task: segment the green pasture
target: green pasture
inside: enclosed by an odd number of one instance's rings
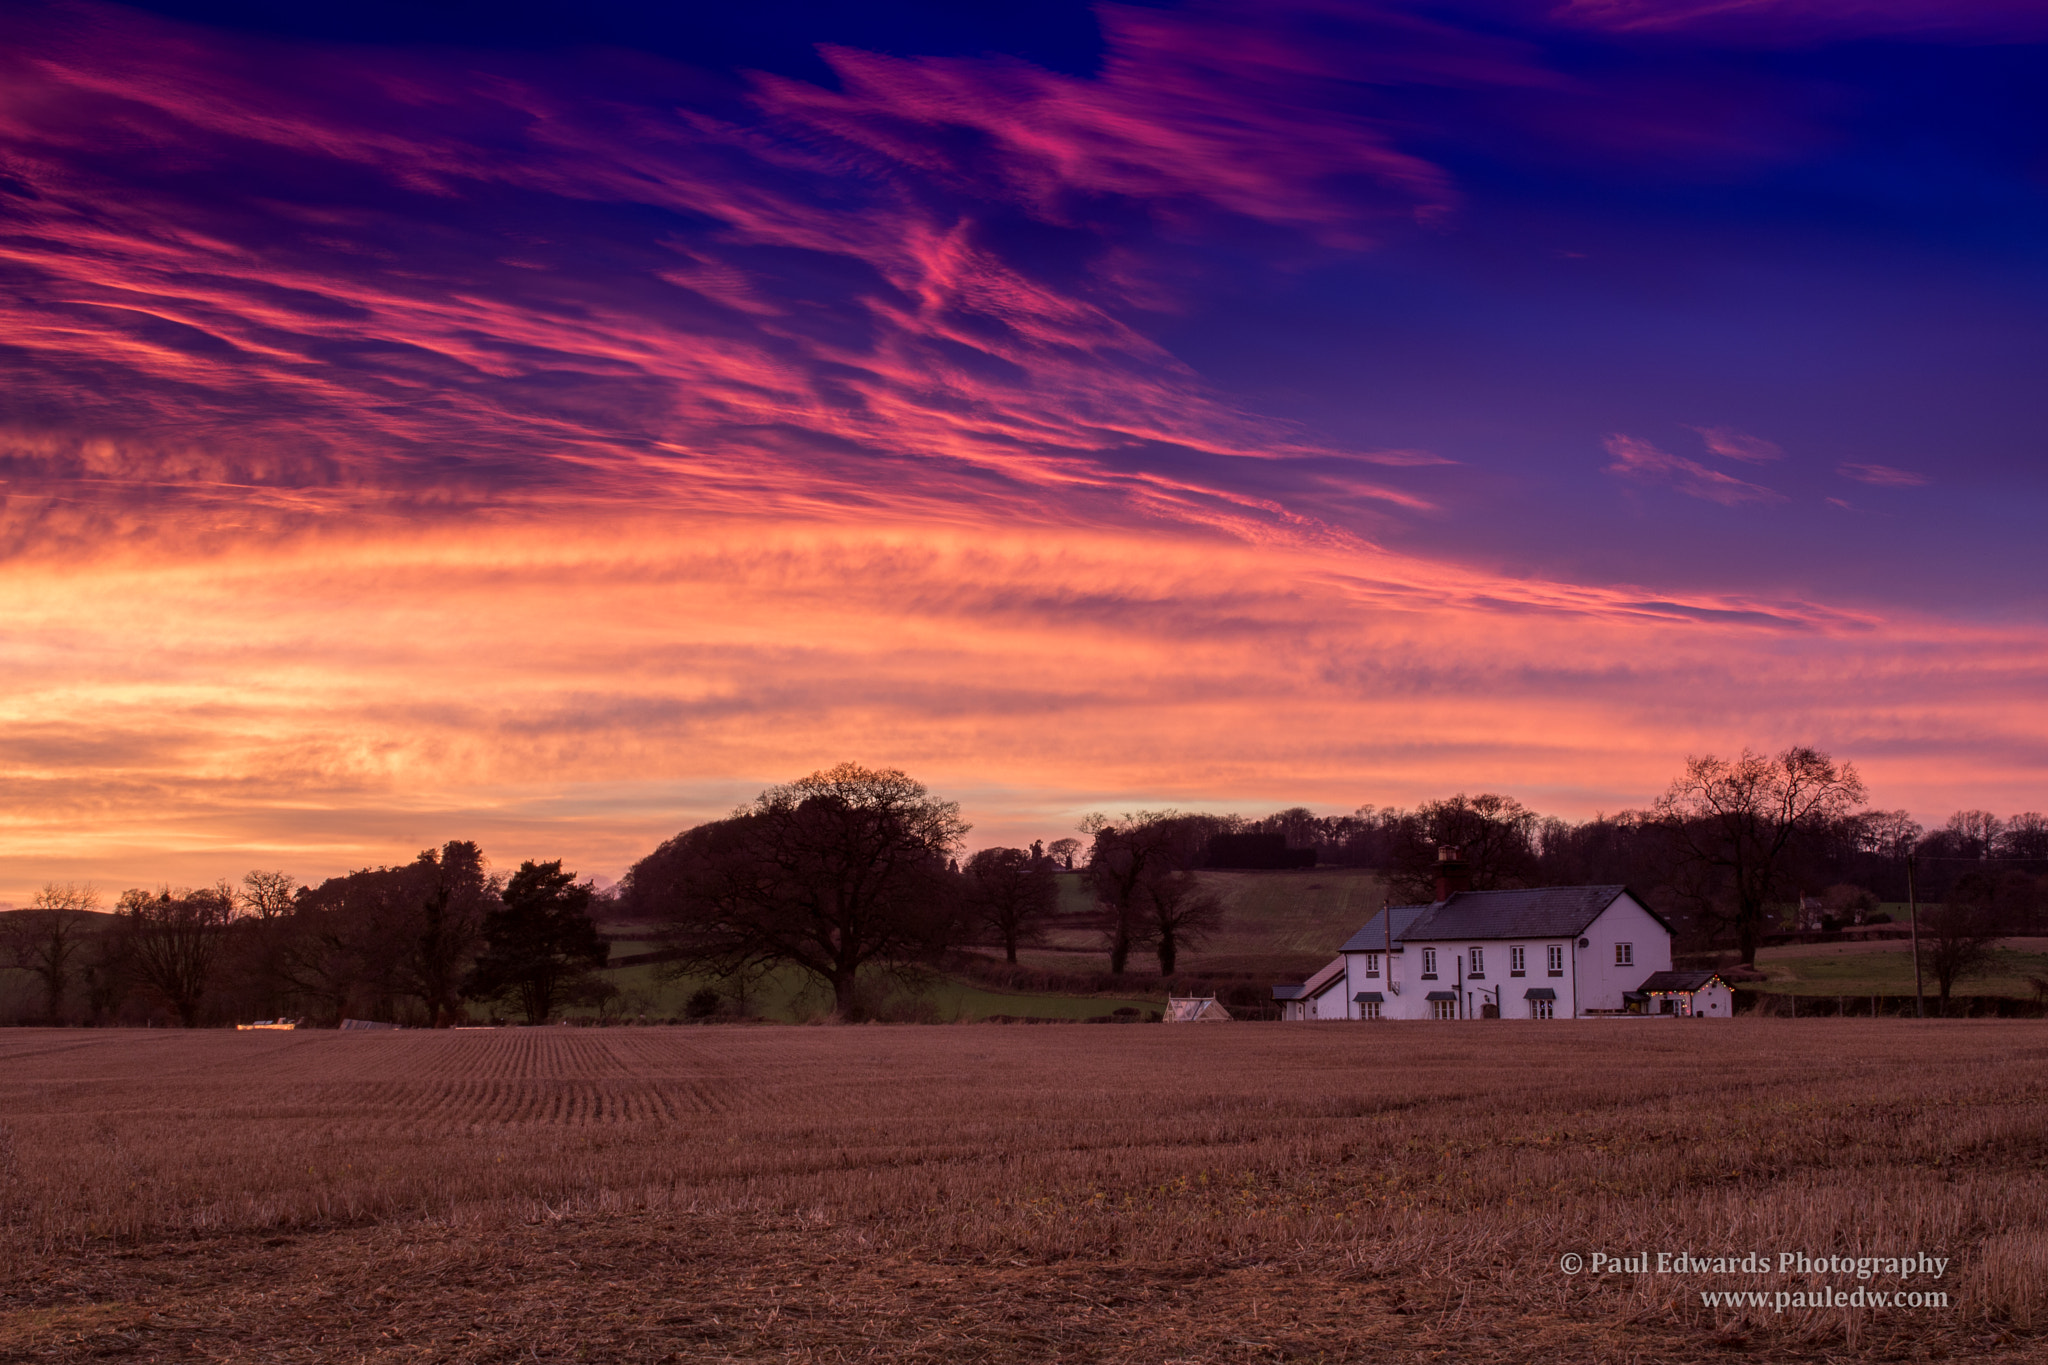
[[[937,974],[913,989],[878,978],[877,994],[899,1008],[914,1001],[922,1016],[942,1021],[981,1019],[996,1015],[1079,1020],[1112,1013],[1119,1008],[1137,1008],[1146,1015],[1163,1007],[1163,996],[1100,996],[1004,992]],[[731,998],[730,988],[704,977],[664,978],[658,964],[637,964],[608,970],[605,975],[621,994],[607,1009],[616,1017],[681,1017],[690,996],[708,984]],[[829,1013],[832,1003],[829,993],[801,971],[785,967],[749,987],[745,1010],[750,1017],[795,1023]],[[586,1007],[566,1012],[572,1017],[595,1017],[599,1010]],[[643,951],[635,944],[628,951]]]
[[[1761,988],[1775,993],[1824,996],[1912,995],[1914,988],[1913,958],[1908,943],[1889,940],[1881,943],[1798,945],[1760,949],[1756,965],[1768,978]],[[2036,991],[2027,978],[2048,979],[2048,945],[2037,939],[2008,941],[1986,973],[1959,979],[1953,991],[1958,996],[2032,997]],[[1931,997],[1937,993],[1933,973],[1923,971],[1923,991]]]

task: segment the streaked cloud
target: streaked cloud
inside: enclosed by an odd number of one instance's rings
[[[1914,472],[1880,464],[1864,463],[1845,463],[1837,466],[1837,473],[1856,481],[1875,486],[1898,488],[1925,486],[1929,481],[1926,477]]]
[[[1749,463],[1763,464],[1781,460],[1784,456],[1783,449],[1773,442],[1724,427],[1697,428],[1709,452],[1716,455]]]
[[[1670,454],[1639,438],[1618,434],[1608,436],[1604,446],[1613,458],[1605,472],[1641,481],[1666,484],[1691,497],[1732,507],[1784,501],[1783,495],[1771,489],[1739,479],[1684,457]]]

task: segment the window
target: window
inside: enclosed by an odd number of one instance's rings
[[[1475,946],[1470,949],[1470,976],[1476,978],[1485,976],[1484,969],[1483,948]]]
[[[1509,964],[1511,975],[1518,976],[1523,975],[1526,967],[1525,950],[1524,946],[1512,946],[1509,950]]]
[[[1365,954],[1365,977],[1378,977],[1380,973],[1380,954],[1375,952]]]
[[[1564,970],[1564,946],[1559,944],[1553,944],[1547,947],[1548,972],[1555,977],[1562,975]]]
[[[1445,1000],[1431,1001],[1432,1018],[1438,1020],[1451,1020],[1455,1018],[1455,1001]]]
[[[1616,943],[1615,948],[1615,966],[1633,966],[1633,947],[1631,943]]]
[[[1549,999],[1539,999],[1529,1001],[1532,1019],[1554,1019],[1554,1001]]]
[[[1376,1020],[1381,1018],[1382,1004],[1376,1001],[1368,1001],[1361,1004],[1361,1018],[1367,1020]]]
[[[1425,979],[1435,979],[1437,975],[1436,952],[1435,948],[1423,948],[1422,953],[1422,965],[1421,976]]]

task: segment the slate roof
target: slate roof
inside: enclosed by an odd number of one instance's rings
[[[1638,990],[1643,993],[1660,992],[1693,992],[1703,988],[1718,978],[1718,973],[1710,970],[1690,970],[1686,971],[1661,971],[1653,974],[1642,983]]]
[[[1354,997],[1354,1003],[1384,1003],[1384,997],[1381,991],[1360,991]]]
[[[1581,934],[1598,916],[1629,889],[1620,885],[1459,892],[1429,908],[1429,914],[1411,923],[1405,936],[1409,941],[1479,941],[1509,939],[1573,938]],[[1668,930],[1669,924],[1650,912]]]
[[[1443,990],[1427,992],[1425,999],[1430,1002],[1447,1001],[1454,1001],[1458,998],[1455,992]]]
[[[1302,999],[1306,992],[1305,984],[1295,984],[1276,985],[1272,987],[1272,998],[1277,1001],[1290,1001]]]
[[[1553,1000],[1557,998],[1555,990],[1547,987],[1532,987],[1525,991],[1525,1000]]]
[[[1390,906],[1376,915],[1340,947],[1339,952],[1386,951],[1387,935],[1382,921],[1384,915],[1392,915],[1394,947],[1398,950],[1404,936],[1416,922],[1426,916],[1433,907],[1428,905]]]

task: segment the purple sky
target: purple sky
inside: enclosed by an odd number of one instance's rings
[[[262,863],[312,876],[459,836],[613,875],[658,838],[775,782],[845,758],[902,766],[967,803],[977,842],[1065,834],[1083,811],[1135,804],[1343,809],[1495,788],[1572,817],[1648,802],[1691,753],[1815,741],[1863,767],[1877,801],[1921,814],[2043,806],[2043,435],[2048,397],[2048,11],[2028,3],[1213,5],[996,10],[793,6],[681,19],[665,4],[283,7],[221,3],[12,6],[0,20],[0,436],[10,688],[0,898],[52,878],[211,880]]]

